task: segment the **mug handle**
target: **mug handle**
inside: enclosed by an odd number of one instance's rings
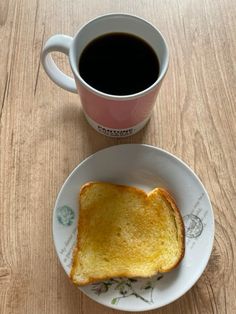
[[[48,39],[42,51],[41,60],[43,66],[50,79],[60,87],[61,87],[66,90],[75,93],[77,93],[77,89],[76,84],[74,79],[68,76],[61,71],[57,66],[53,60],[51,54],[51,52],[61,52],[69,56],[69,50],[73,39],[69,36],[63,35],[58,35],[60,34],[52,36]]]

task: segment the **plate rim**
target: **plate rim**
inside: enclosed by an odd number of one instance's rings
[[[157,306],[154,304],[141,309],[137,308],[135,309],[131,309],[121,305],[118,307],[112,304],[105,304],[102,300],[98,300],[94,298],[86,291],[81,287],[77,286],[79,290],[92,300],[106,307],[121,311],[134,312],[139,312],[152,310],[161,308],[174,302],[181,298],[185,294],[195,285],[200,278],[204,272],[209,261],[210,257],[212,253],[215,235],[215,220],[213,208],[207,191],[202,182],[196,173],[185,162],[175,155],[162,148],[148,144],[127,143],[125,144],[113,145],[99,150],[83,159],[80,163],[76,165],[67,177],[58,192],[54,205],[52,219],[52,232],[54,248],[61,265],[65,272],[68,278],[68,275],[60,258],[57,250],[55,238],[55,232],[54,221],[55,221],[57,205],[59,201],[61,193],[68,182],[77,170],[79,168],[90,159],[94,158],[98,153],[104,153],[111,150],[129,146],[143,147],[146,148],[163,153],[164,154],[178,162],[181,166],[186,168],[197,181],[200,185],[205,194],[206,200],[209,205],[209,209],[212,215],[212,231],[210,235],[211,237],[209,244],[210,249],[209,249],[206,260],[201,270],[193,282],[184,289],[177,297],[172,300],[168,302],[164,302]]]

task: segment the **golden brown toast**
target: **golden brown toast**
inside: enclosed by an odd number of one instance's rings
[[[149,277],[159,272],[168,272],[175,268],[183,258],[185,250],[184,239],[184,227],[181,215],[176,205],[174,200],[166,190],[161,188],[156,188],[148,194],[138,188],[107,183],[99,182],[92,182],[84,185],[81,189],[79,199],[79,216],[77,244],[74,250],[72,266],[70,276],[73,282],[78,285],[83,285],[98,281],[115,277]]]

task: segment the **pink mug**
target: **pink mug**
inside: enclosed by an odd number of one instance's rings
[[[132,15],[124,14],[108,14],[96,18],[90,21],[81,28],[73,38],[65,35],[55,35],[48,39],[43,49],[41,59],[43,67],[50,78],[59,86],[73,93],[79,93],[84,114],[87,120],[92,127],[100,133],[112,137],[124,137],[132,135],[136,133],[143,128],[149,119],[160,87],[167,70],[168,66],[169,57],[167,45],[161,33],[152,25],[143,19]],[[78,67],[79,60],[82,52],[89,43],[100,36],[109,33],[128,33],[137,36],[145,41],[152,47],[158,58],[159,64],[159,74],[157,79],[151,86],[137,93],[123,96],[107,94],[96,89],[89,85],[81,76]],[[72,78],[63,73],[56,65],[53,60],[50,53],[54,51],[61,52],[68,55],[70,64],[74,77]]]

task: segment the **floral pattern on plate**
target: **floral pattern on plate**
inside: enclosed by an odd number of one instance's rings
[[[111,298],[111,304],[116,305],[123,299],[133,296],[149,304],[153,303],[153,292],[154,288],[159,280],[163,278],[163,275],[159,275],[158,277],[154,277],[150,279],[143,282],[141,286],[138,286],[138,279],[130,278],[116,278],[112,279],[102,282],[92,284],[92,291],[98,296],[107,292],[113,288],[115,297]],[[144,290],[149,291],[148,297],[142,295]]]
[[[57,208],[57,219],[60,224],[64,226],[68,226],[72,225],[73,222],[75,217],[75,214],[73,209],[66,205]]]

